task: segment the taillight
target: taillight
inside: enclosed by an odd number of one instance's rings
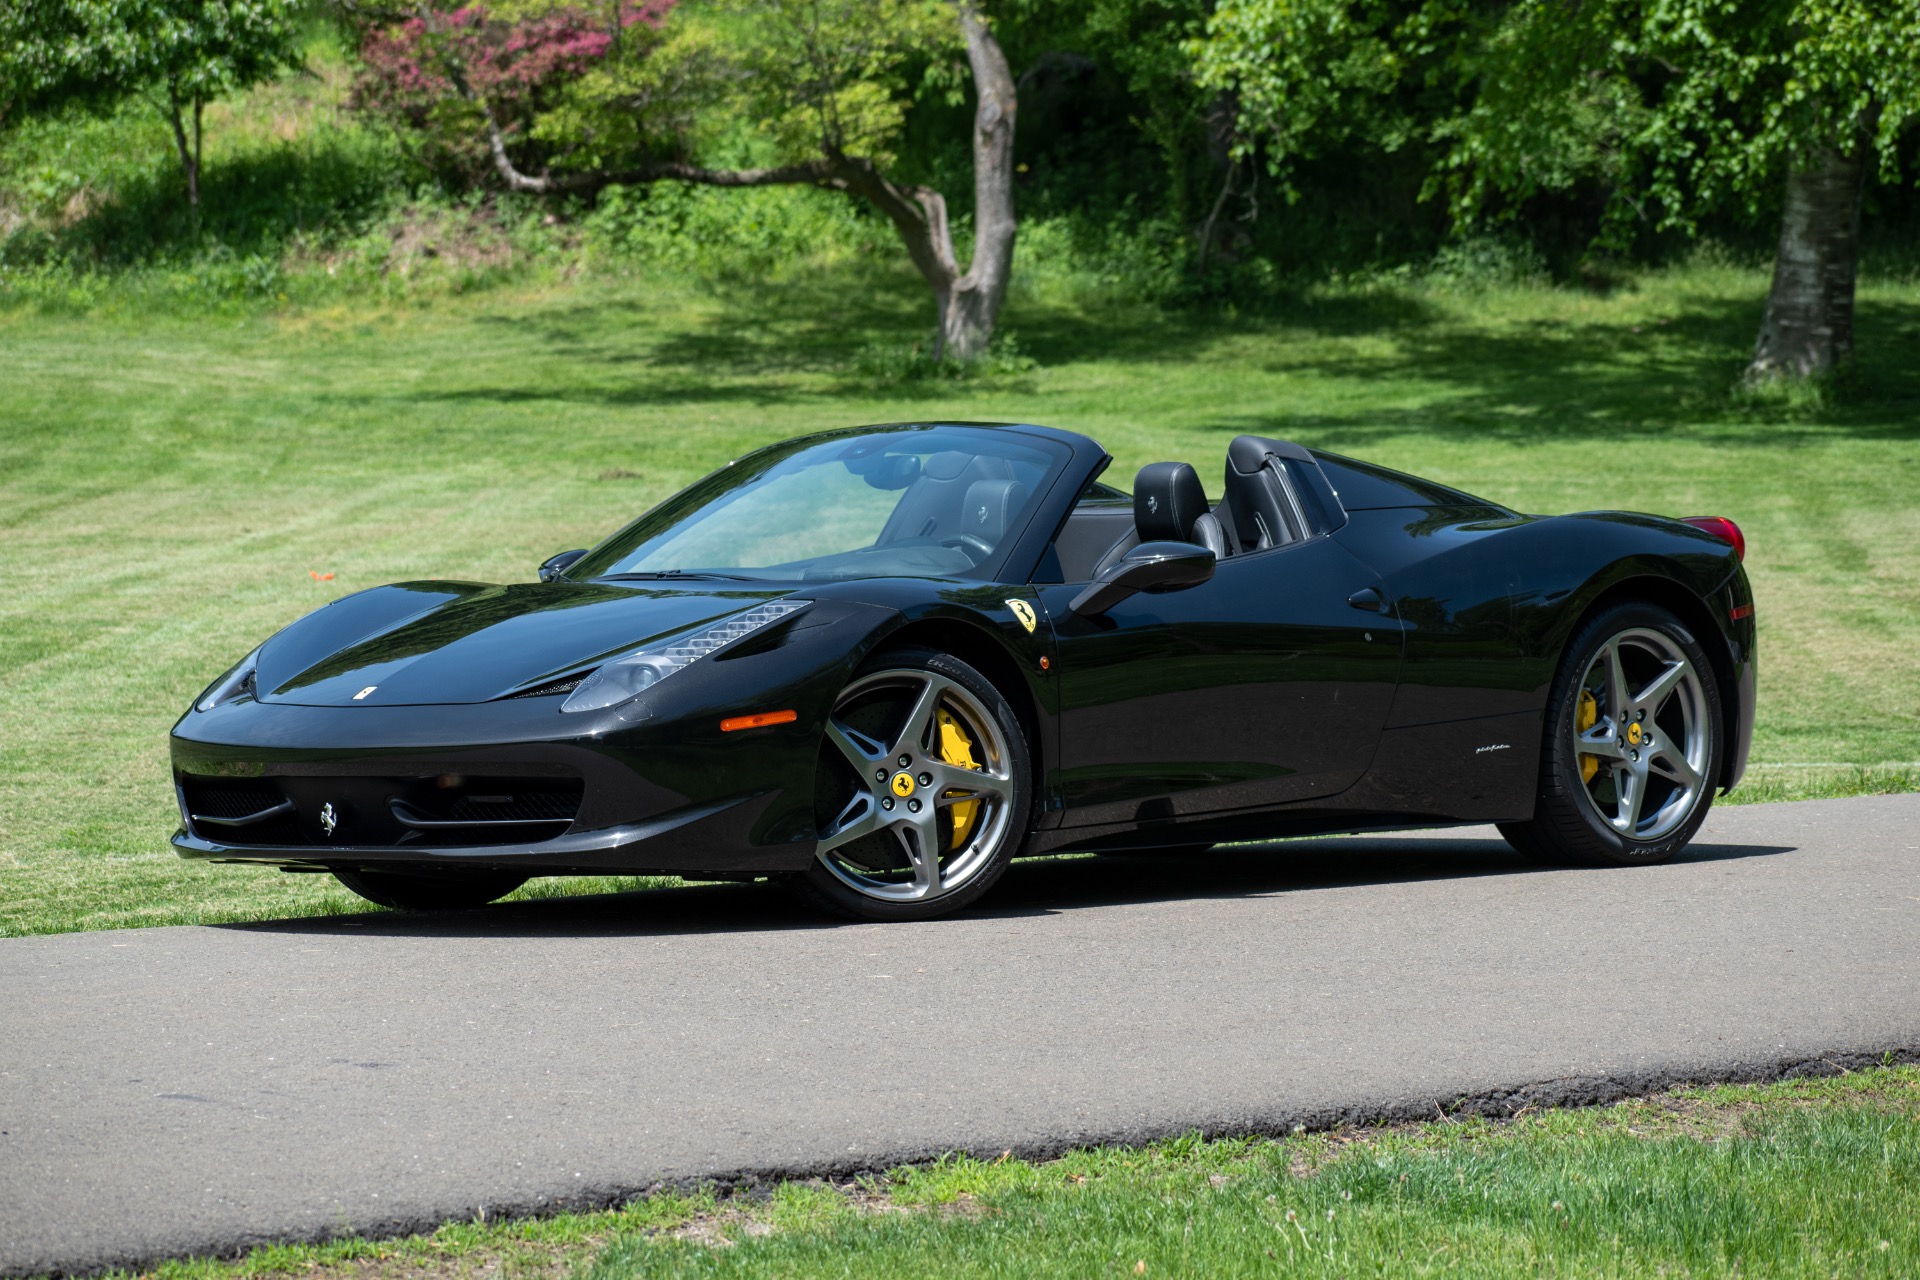
[[[1732,545],[1738,559],[1743,562],[1746,548],[1744,536],[1735,522],[1723,517],[1685,517],[1681,522],[1699,529]]]

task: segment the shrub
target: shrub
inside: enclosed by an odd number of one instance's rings
[[[610,16],[567,5],[521,17],[497,16],[478,4],[436,12],[368,32],[359,50],[364,68],[351,97],[353,107],[412,129],[422,141],[422,159],[435,170],[473,180],[489,165],[481,102],[505,132],[525,146],[537,116],[555,104],[569,84],[616,52],[629,28],[658,28],[677,0],[616,0]]]

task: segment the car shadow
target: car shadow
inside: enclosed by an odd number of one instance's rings
[[[1317,890],[1563,872],[1567,869],[1528,861],[1496,838],[1357,836],[1217,847],[1202,853],[1044,857],[1015,863],[981,906],[964,914],[967,919],[1004,919],[1053,915],[1080,908],[1230,898],[1250,898]],[[691,884],[682,886],[507,902],[473,910],[418,914],[381,911],[212,926],[242,932],[312,935],[515,938],[654,936],[846,928],[850,923],[824,919],[767,884]],[[1679,864],[1758,858],[1793,852],[1797,846],[1696,842]]]
[[[1165,901],[1267,896],[1308,891],[1563,872],[1575,869],[1528,860],[1496,837],[1365,836],[1318,838],[1218,847],[1200,854],[1168,855],[1151,853],[1102,855],[1091,868],[1085,858],[1039,859],[1015,865],[977,914],[992,915]],[[1681,863],[1732,860],[1792,852],[1796,846],[1696,843],[1681,857]]]

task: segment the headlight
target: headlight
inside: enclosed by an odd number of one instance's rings
[[[560,708],[564,712],[594,711],[622,703],[695,661],[808,606],[812,601],[787,598],[767,602],[669,641],[656,648],[644,649],[602,665],[576,687]]]
[[[207,688],[195,704],[196,711],[206,712],[223,703],[230,701],[246,689],[254,677],[260,650],[256,649]]]

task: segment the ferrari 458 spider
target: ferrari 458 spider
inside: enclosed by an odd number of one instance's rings
[[[1744,769],[1755,703],[1754,604],[1733,522],[1612,512],[1539,517],[1375,465],[1251,435],[1230,442],[1217,503],[1187,463],[1149,464],[1126,493],[1100,482],[1109,455],[1085,435],[1026,425],[935,423],[856,428],[776,444],[726,465],[588,550],[557,554],[527,583],[409,582],[349,594],[286,627],[212,683],[172,729],[182,856],[333,874],[368,900],[405,909],[480,905],[536,876],[651,873],[783,881],[819,908],[866,919],[921,919],[962,908],[987,891],[1015,856],[1074,850],[1199,850],[1222,841],[1492,821],[1523,854],[1625,865],[1672,858]]]

